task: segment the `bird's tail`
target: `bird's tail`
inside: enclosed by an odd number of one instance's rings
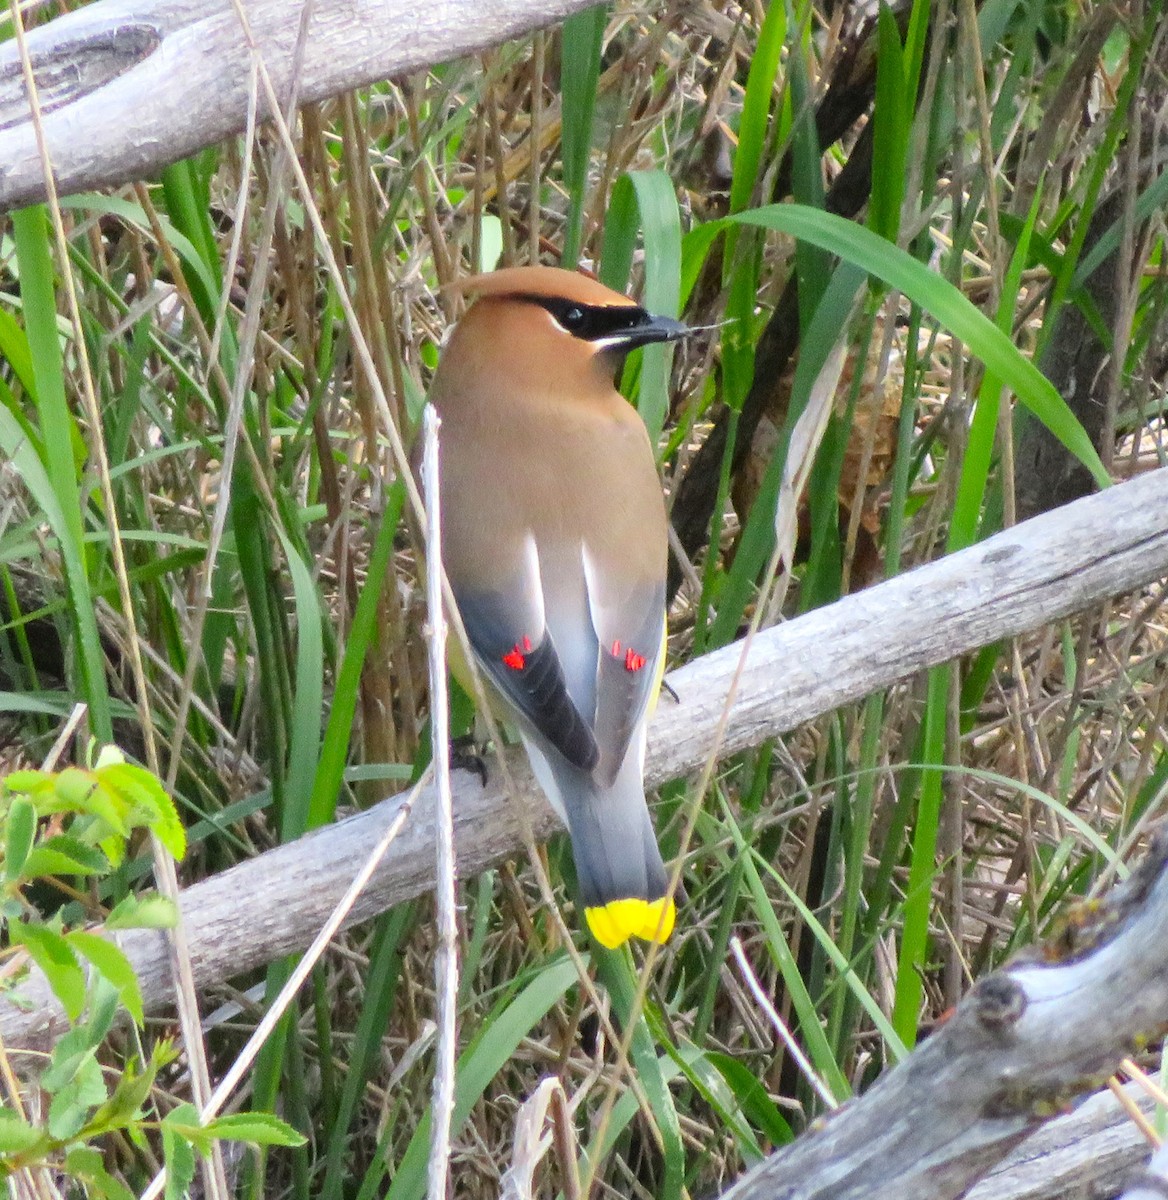
[[[668,894],[668,880],[645,799],[638,746],[632,746],[612,785],[604,786],[590,774],[563,762],[550,769],[557,794],[552,796],[553,806],[560,807],[568,825],[581,899],[589,929],[602,945],[613,949],[632,937],[664,943],[670,936],[675,920],[675,902]]]

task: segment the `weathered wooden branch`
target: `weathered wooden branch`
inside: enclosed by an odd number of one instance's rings
[[[1163,1031],[1168,1011],[1168,826],[1162,824],[1146,857],[1134,874],[1097,905],[1084,902],[1045,952],[1028,953],[976,984],[952,1018],[901,1064],[881,1077],[871,1090],[830,1117],[824,1125],[768,1159],[724,1194],[723,1200],[952,1200],[966,1195],[970,1187],[1057,1108],[1113,1073],[1138,1041]]]
[[[231,0],[101,0],[29,31],[28,44],[44,115],[44,131],[59,193],[65,194],[153,176],[164,167],[243,129],[247,110],[252,52]],[[359,3],[309,0],[311,10],[298,92],[302,104],[471,53],[564,18],[596,0],[449,0],[437,5],[408,0],[363,0]],[[17,47],[12,40],[0,47],[0,210],[44,199],[44,182]],[[243,0],[252,37],[281,98],[289,92],[303,2]]]
[[[1168,1145],[1162,1145],[1152,1157],[1145,1170],[1139,1173],[1134,1181],[1124,1193],[1123,1200],[1163,1200],[1168,1194]]]
[[[758,635],[746,658],[719,749],[723,755],[742,750],[840,706],[991,642],[1035,628],[1168,575],[1168,469],[1163,469],[1017,526],[961,553],[944,558]],[[304,948],[337,902],[362,856],[392,818],[399,802],[397,797],[185,889],[182,903],[197,980],[205,987]],[[696,771],[714,748],[717,729],[743,650],[736,643],[692,662],[668,676],[679,702],[663,697],[651,728],[647,776],[652,785]],[[475,776],[460,772],[453,778],[459,874],[466,879],[520,850],[525,820],[539,840],[558,828],[519,751],[508,758],[519,795],[507,798],[497,770],[484,788]],[[422,793],[406,826],[352,913],[356,922],[432,888],[435,868],[432,796]],[[64,1028],[62,1015],[41,976],[34,971],[17,990],[0,998],[0,1037],[9,1048],[41,1043]],[[147,1007],[155,1010],[169,1001],[170,975],[163,935],[140,930],[122,938],[140,979]]]
[[[1147,1160],[1149,1150],[1147,1140],[1109,1088],[1090,1096],[1071,1112],[1052,1119],[1029,1136],[987,1173],[970,1191],[964,1200],[1070,1200],[1075,1196],[1115,1197]],[[1150,1118],[1156,1104],[1145,1091],[1133,1084],[1126,1087],[1127,1099]]]

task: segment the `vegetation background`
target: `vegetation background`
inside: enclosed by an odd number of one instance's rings
[[[690,1],[600,6],[519,43],[301,110],[295,147],[329,240],[327,259],[269,125],[168,169],[159,182],[66,199],[60,230],[39,207],[0,219],[0,769],[39,765],[77,702],[87,706],[81,733],[118,746],[162,777],[186,828],[188,883],[402,788],[430,759],[419,559],[375,394],[359,366],[339,297],[350,296],[401,439],[412,440],[442,335],[461,303],[441,286],[497,262],[577,265],[704,330],[672,358],[658,346],[630,364],[623,383],[655,437],[678,540],[669,655],[673,664],[961,546],[1090,486],[1088,436],[1116,478],[1160,464],[1166,357],[1163,205],[1168,53],[1161,4],[921,0],[903,7]],[[865,1087],[988,968],[1044,932],[1062,905],[1099,884],[1165,806],[1163,589],[1152,589],[841,710],[722,766],[704,795],[682,781],[663,789],[654,811],[667,861],[683,855],[687,905],[639,1003],[639,950],[604,956],[576,933],[632,1039],[632,1070],[616,1055],[524,862],[463,881],[453,1189],[459,1197],[497,1197],[507,1168],[519,1196],[532,1150],[513,1146],[519,1107],[533,1095],[552,1107],[556,1150],[534,1171],[537,1191],[664,1198],[712,1195],[835,1100]],[[227,1154],[227,1186],[237,1194],[406,1199],[423,1195],[434,1043],[431,904],[418,900],[338,938],[249,1077],[245,1106],[279,1112],[306,1140],[268,1153]],[[8,874],[8,920],[83,925],[149,882],[150,856],[133,838],[92,886]],[[101,1160],[72,1159],[73,1185],[95,1195],[142,1191],[167,1148],[161,1124],[94,1133]],[[154,1051],[174,1025],[149,1019],[131,1035],[113,1031],[90,1056],[110,1077],[131,1057],[154,1064],[139,1107],[159,1121],[191,1097],[185,1063]],[[283,963],[202,997],[211,1073],[222,1076],[289,969]],[[789,452],[808,475],[794,570],[775,570],[775,510]],[[29,1168],[13,1178],[27,1196],[71,1195],[58,1174]],[[848,351],[831,407],[813,385],[843,333]],[[570,855],[553,843],[545,862],[561,904],[571,908]],[[786,1054],[754,985],[793,1028],[812,1069]],[[39,1100],[4,1069],[6,1105],[36,1118]],[[94,1092],[69,1102],[93,1124],[103,1102]],[[791,439],[810,403],[812,436]]]

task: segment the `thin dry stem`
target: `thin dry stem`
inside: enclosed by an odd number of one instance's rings
[[[445,1200],[447,1193],[457,1051],[458,940],[453,820],[449,754],[449,714],[446,674],[447,627],[443,609],[439,469],[439,419],[432,405],[424,410],[422,477],[427,517],[426,559],[427,563],[427,636],[431,709],[432,751],[436,789],[436,884],[437,948],[435,956],[435,976],[438,1037],[434,1076],[428,1184],[430,1200]]]

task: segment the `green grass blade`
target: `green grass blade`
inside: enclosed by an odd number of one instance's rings
[[[573,267],[579,257],[592,142],[592,131],[603,38],[608,18],[608,6],[601,4],[567,18],[562,27],[561,91],[562,95],[562,161],[564,181],[569,195],[569,210],[561,262],[565,267]]]
[[[395,536],[405,497],[404,485],[397,480],[387,492],[386,507],[379,524],[364,585],[359,596],[337,677],[332,704],[316,768],[308,814],[308,828],[316,828],[333,819],[348,753],[350,733],[359,697],[360,678],[366,656],[375,636],[377,607],[382,587],[389,574]]]
[[[679,1119],[645,1013],[637,1014],[630,1047],[632,1063],[641,1084],[662,1140],[664,1171],[659,1193],[661,1200],[680,1200],[685,1171],[685,1154]],[[597,946],[593,956],[598,975],[611,997],[620,1028],[628,1029],[637,988],[628,948],[610,952]],[[663,1029],[658,1027],[658,1040],[667,1040]]]
[[[772,3],[767,7],[749,69],[738,131],[730,193],[730,206],[732,213],[744,209],[751,203],[758,180],[770,123],[771,104],[782,50],[787,33],[787,5]]]
[[[929,672],[928,689],[921,738],[921,778],[908,883],[903,913],[903,925],[895,988],[892,1026],[905,1046],[911,1048],[916,1042],[918,1018],[923,990],[922,975],[927,963],[930,912],[932,907],[932,885],[936,870],[936,853],[943,789],[943,765],[945,761],[946,713],[952,666],[945,664]]]
[[[346,1180],[345,1157],[352,1126],[366,1083],[380,1058],[383,1036],[392,1012],[400,973],[403,943],[413,920],[413,905],[404,903],[379,919],[368,968],[365,974],[366,998],[354,1033],[345,1081],[329,1135],[325,1161],[325,1174],[317,1194],[321,1200],[340,1200]]]
[[[950,524],[948,547],[950,552],[967,547],[975,541],[997,436],[1002,387],[1001,379],[987,369],[982,378],[971,422]],[[997,325],[1007,337],[1010,333],[1024,268],[1028,259],[1030,238],[1038,216],[1042,189],[1037,187],[1026,223],[1015,246],[1003,285],[997,316]]]
[[[283,529],[277,529],[292,580],[296,616],[297,648],[296,669],[285,800],[281,838],[286,842],[300,836],[307,830],[313,786],[321,743],[321,724],[323,709],[324,661],[321,605],[315,582],[309,569]]]
[[[911,256],[857,224],[832,214],[795,205],[774,205],[735,215],[727,220],[756,225],[808,240],[834,253],[899,290],[931,314],[965,344],[1017,397],[1089,470],[1100,486],[1109,486],[1110,479],[1089,437],[1055,388],[996,325],[983,315],[958,289]]]
[[[77,662],[94,734],[102,741],[113,740],[109,698],[84,549],[84,525],[80,473],[85,447],[68,407],[56,304],[49,228],[45,208],[36,206],[12,213],[26,332],[37,387],[36,398],[45,458],[43,468],[19,425],[6,409],[0,409],[0,440],[59,540],[70,597],[70,616],[78,642]]]
[[[897,241],[906,180],[906,166],[912,110],[911,99],[907,89],[905,56],[895,18],[885,3],[880,5],[878,20],[878,50],[876,92],[873,113],[874,129],[873,162],[881,164],[881,169],[872,171],[871,193],[868,208],[868,225],[875,233],[893,243]]]
[[[642,304],[651,314],[678,317],[680,310],[682,251],[681,221],[674,186],[664,171],[635,171],[622,176],[613,189],[613,200],[606,222],[600,279],[618,291],[626,291],[636,237],[636,212],[639,216],[644,250],[645,278]],[[641,350],[639,368],[630,362],[630,373],[639,378],[636,403],[655,446],[659,443],[669,407],[669,377],[674,347],[659,343]]]
[[[710,628],[708,644],[712,647],[727,644],[735,636],[759,575],[771,555],[775,537],[775,513],[790,436],[806,404],[815,381],[840,335],[841,314],[848,312],[864,278],[860,272],[846,265],[837,270],[803,340],[786,420],[744,530],[729,576],[719,599],[719,608]]]
[[[576,967],[570,959],[563,958],[545,968],[486,1023],[474,1041],[459,1057],[456,1067],[456,1084],[452,1134],[456,1134],[492,1080],[515,1052],[520,1043],[577,980]],[[431,1116],[427,1109],[393,1175],[385,1200],[420,1200],[425,1195]],[[369,1200],[378,1193],[380,1171],[371,1170],[362,1187],[358,1200]]]
[[[808,1057],[838,1102],[850,1096],[851,1089],[829,1046],[813,1002],[761,879],[753,850],[747,843],[728,805],[723,802],[723,820],[744,863],[747,887],[753,899],[755,914],[765,938],[766,949],[782,976],[798,1020],[798,1032],[807,1049]]]

